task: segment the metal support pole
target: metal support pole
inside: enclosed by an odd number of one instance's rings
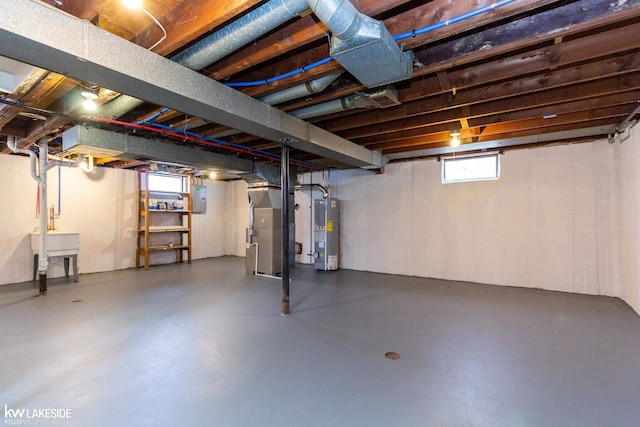
[[[289,196],[289,147],[286,141],[282,143],[281,170],[281,193],[282,245],[281,268],[282,289],[281,304],[281,314],[290,314],[289,291],[289,255],[290,251],[289,232]]]

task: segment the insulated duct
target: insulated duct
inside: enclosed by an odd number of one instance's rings
[[[309,8],[306,0],[272,0],[207,37],[185,50],[170,59],[188,68],[199,71],[281,25]],[[112,118],[117,118],[141,105],[145,101],[123,94],[102,107],[99,112],[99,117]]]
[[[201,70],[286,22],[311,7],[315,14],[333,33],[331,40],[331,55],[346,69],[368,88],[410,78],[413,66],[411,52],[402,52],[382,22],[362,14],[347,0],[271,0],[170,59],[193,70]],[[99,116],[109,118],[117,118],[144,102],[124,94],[101,108]],[[260,99],[265,103],[273,105],[295,98],[283,98],[294,95],[282,95],[274,94]],[[294,90],[296,97],[306,96],[303,87]]]
[[[307,119],[332,114],[337,112],[359,108],[368,108],[373,106],[373,103],[366,98],[357,94],[354,94],[349,96],[319,104],[314,105],[289,112],[291,113],[288,113],[300,119]]]
[[[317,93],[321,92],[337,79],[342,73],[335,73],[309,82],[303,83],[294,87],[259,98],[259,100],[269,105],[275,105]],[[211,135],[211,137],[218,138],[235,135],[240,133],[242,133],[234,128]]]
[[[270,105],[275,105],[317,93],[322,92],[342,74],[340,73],[336,73],[292,87],[288,89],[259,98],[263,102]]]
[[[172,58],[172,60],[191,69],[200,70],[242,47],[281,25],[309,8],[306,0],[271,0],[180,53]]]

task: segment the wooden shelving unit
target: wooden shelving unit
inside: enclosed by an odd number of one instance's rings
[[[149,177],[150,171],[146,169],[139,169],[138,176],[139,199],[136,262],[136,268],[144,267],[145,271],[150,265],[150,254],[159,251],[175,251],[175,262],[184,262],[184,252],[186,252],[186,261],[191,264],[192,205],[191,189],[192,185],[192,177],[188,175],[175,175],[183,180],[183,191],[172,192],[168,191],[150,191],[149,186]],[[166,205],[170,205],[174,202],[181,201],[181,207],[172,206],[160,210],[150,205],[150,200],[161,200]]]

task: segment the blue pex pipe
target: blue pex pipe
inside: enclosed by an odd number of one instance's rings
[[[154,114],[146,119],[141,121],[135,122],[135,124],[140,124],[157,119],[159,117],[171,109],[165,107],[158,112]]]
[[[407,38],[411,38],[433,31],[437,30],[449,25],[461,22],[496,9],[517,0],[500,0],[500,1],[452,18],[449,20],[430,25],[422,28],[399,34],[392,37],[396,41]],[[255,81],[237,82],[229,83],[225,84],[230,87],[248,87],[264,85],[300,74],[306,71],[332,61],[333,57],[328,57],[304,67],[267,79]]]
[[[227,83],[226,85],[230,87],[244,87],[257,86],[267,84],[287,78],[300,74],[309,70],[325,64],[333,60],[333,57],[328,57],[321,60],[295,70],[270,78],[263,80],[255,81],[241,82]]]

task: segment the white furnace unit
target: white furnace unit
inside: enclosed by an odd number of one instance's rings
[[[325,271],[332,270],[337,270],[339,267],[339,205],[337,200],[329,198],[314,200],[314,216],[315,220],[314,231],[315,238],[314,245],[314,263],[316,269]]]

